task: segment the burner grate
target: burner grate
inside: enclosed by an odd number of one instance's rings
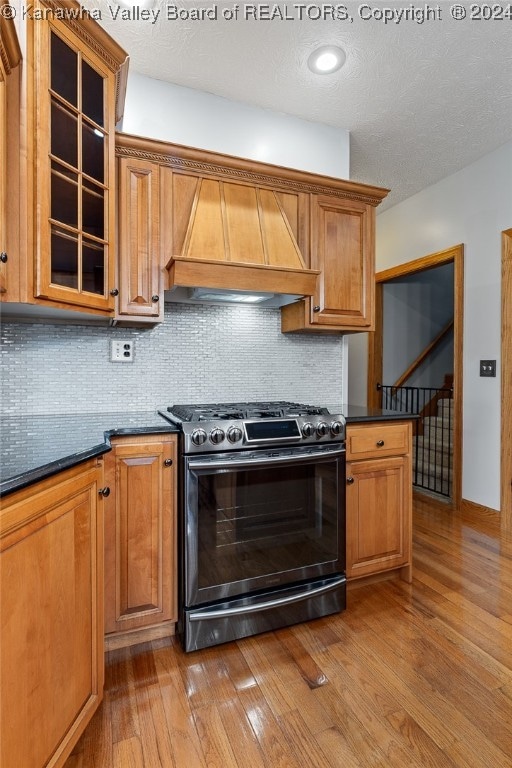
[[[209,421],[220,420],[265,419],[304,416],[315,416],[328,415],[329,411],[325,408],[284,401],[262,401],[264,402],[201,404],[181,404],[170,406],[166,410],[184,422]]]

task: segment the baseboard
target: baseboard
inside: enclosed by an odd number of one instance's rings
[[[500,515],[500,511],[462,498],[460,506],[460,510],[464,512],[484,514]]]
[[[138,644],[148,642],[165,637],[173,636],[175,633],[175,622],[171,621],[159,625],[120,633],[115,633],[105,636],[105,652]]]

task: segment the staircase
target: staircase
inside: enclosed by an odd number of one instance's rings
[[[453,446],[453,402],[451,398],[446,397],[437,400],[436,407],[436,414],[422,417],[417,425],[417,432],[414,437],[413,464],[413,484],[418,488],[424,489],[451,498],[453,474],[452,462]]]

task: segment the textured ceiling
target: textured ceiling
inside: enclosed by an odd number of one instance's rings
[[[430,8],[441,8],[441,18],[420,24],[412,20],[386,24],[376,19],[364,20],[358,15],[363,3],[344,3],[354,21],[299,19],[299,3],[176,2],[177,9],[217,9],[217,21],[166,20],[167,8],[157,0],[153,8],[160,11],[158,22],[113,19],[106,0],[82,0],[85,7],[102,9],[102,24],[129,53],[131,69],[152,77],[246,103],[347,129],[351,135],[351,179],[387,187],[392,190],[381,209],[397,203],[512,139],[512,20],[451,20],[449,2],[431,3]],[[346,66],[332,75],[313,75],[305,65],[312,50],[323,44],[338,44],[347,52]],[[376,2],[365,5],[374,9],[423,9],[427,4]],[[278,15],[271,21],[244,19],[254,6],[261,14],[266,7]],[[222,11],[236,7],[240,8],[238,21],[223,20]],[[328,6],[304,3],[301,7],[314,16]],[[470,3],[462,3],[469,13]]]

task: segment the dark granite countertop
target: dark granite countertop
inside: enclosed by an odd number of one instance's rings
[[[377,408],[371,408],[364,406],[357,406],[346,404],[340,406],[340,413],[344,414],[346,418],[347,424],[362,422],[385,421],[400,420],[415,419],[419,418],[417,414]]]
[[[99,456],[111,450],[110,437],[118,435],[177,433],[177,429],[155,411],[145,412],[22,416],[4,417],[0,426],[1,448],[1,468],[0,497],[13,492],[95,456]]]

